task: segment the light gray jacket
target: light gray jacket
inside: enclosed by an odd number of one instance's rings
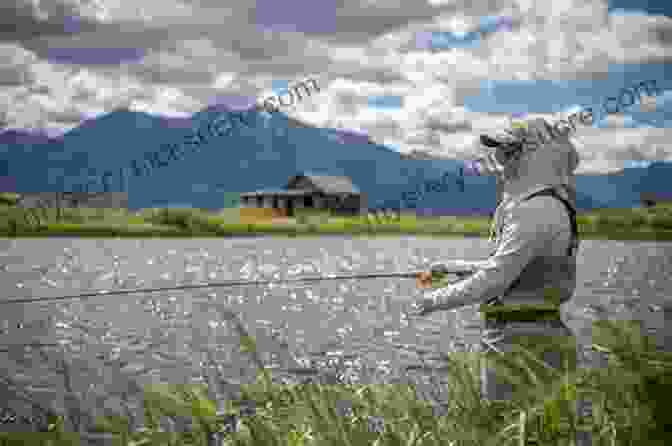
[[[572,143],[566,138],[555,138],[523,158],[519,170],[521,177],[504,185],[505,198],[495,211],[491,240],[494,244],[494,252],[487,260],[464,264],[475,272],[466,279],[443,288],[429,292],[425,297],[433,300],[439,305],[439,309],[448,309],[485,302],[493,298],[501,297],[504,304],[534,305],[548,303],[547,297],[553,297],[553,303],[564,303],[570,299],[576,287],[576,254],[567,257],[567,251],[572,239],[570,218],[567,209],[561,201],[552,196],[540,196],[525,200],[530,195],[540,190],[553,187],[566,199],[575,204],[573,193],[575,181],[574,173],[579,161],[578,155]],[[520,280],[515,288],[508,289],[520,276]],[[559,186],[570,185],[569,190]]]
[[[576,254],[569,258],[566,251],[572,240],[570,218],[565,206],[557,198],[546,196],[536,197],[523,201],[529,195],[548,186],[538,186],[512,200],[502,203],[496,210],[491,241],[495,243],[495,250],[489,258],[483,261],[467,262],[475,273],[466,279],[446,287],[430,292],[428,297],[452,309],[459,303],[466,305],[485,302],[496,297],[501,297],[504,304],[534,305],[548,303],[546,296],[554,296],[555,303],[564,303],[570,299],[576,288]],[[516,287],[508,290],[511,285],[520,275],[520,281]]]

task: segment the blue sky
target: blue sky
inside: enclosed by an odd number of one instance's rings
[[[272,83],[272,87],[271,87],[273,91],[276,95],[280,95],[284,93],[288,90],[290,84],[290,80],[273,80]]]
[[[404,99],[402,96],[394,95],[389,95],[385,96],[370,96],[368,99],[368,107],[376,109],[389,109],[402,108]]]
[[[468,98],[465,105],[472,110],[512,114],[517,113],[566,113],[589,106],[602,117],[606,117],[602,104],[607,98],[621,95],[621,89],[637,85],[641,81],[655,80],[657,85],[663,90],[670,88],[671,82],[666,80],[670,73],[670,68],[662,63],[654,65],[624,65],[611,67],[605,79],[596,80],[542,81],[495,81],[485,82],[479,95]],[[671,118],[668,93],[658,102],[655,111],[640,111],[639,102],[623,110],[636,121],[640,118],[661,127],[669,127]],[[596,120],[595,127],[604,126],[603,120]],[[612,100],[607,107],[615,107]]]
[[[479,19],[477,24],[468,30],[454,31],[425,31],[416,33],[416,45],[419,49],[446,50],[454,48],[477,48],[485,34],[511,31],[514,19],[507,16],[484,16]]]

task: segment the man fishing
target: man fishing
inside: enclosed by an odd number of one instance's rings
[[[482,338],[485,361],[481,374],[483,398],[490,400],[510,400],[513,388],[501,378],[497,377],[491,360],[493,353],[510,351],[513,344],[541,346],[539,335],[551,337],[551,345],[571,341],[571,331],[561,320],[559,306],[570,299],[576,287],[576,258],[578,243],[575,204],[574,173],[580,161],[577,151],[566,135],[554,137],[549,124],[544,119],[533,119],[516,128],[508,129],[500,134],[482,135],[480,141],[484,154],[477,163],[482,174],[496,175],[502,198],[494,214],[490,240],[496,248],[486,260],[474,262],[456,261],[432,265],[430,272],[421,273],[418,278],[419,286],[429,288],[438,273],[445,273],[458,269],[473,271],[467,278],[426,293],[424,298],[415,303],[410,315],[423,316],[439,310],[449,310],[480,303],[485,329]],[[563,355],[559,348],[550,347],[541,356],[547,364],[556,369],[563,366]]]

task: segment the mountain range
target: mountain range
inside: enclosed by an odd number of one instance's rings
[[[278,112],[271,115],[254,109],[244,113],[246,125],[239,126],[229,134],[205,138],[198,151],[185,153],[180,158],[140,176],[130,174],[132,160],[141,161],[145,153],[157,152],[162,144],[180,142],[203,122],[230,111],[224,106],[211,106],[187,118],[170,118],[122,109],[88,120],[58,138],[23,130],[6,130],[0,134],[0,176],[10,177],[16,185],[16,192],[40,192],[71,191],[76,186],[107,171],[116,172],[110,179],[112,190],[128,192],[130,209],[173,206],[177,203],[203,209],[219,209],[231,205],[231,195],[261,189],[283,187],[291,176],[305,172],[326,175],[348,176],[366,196],[369,207],[388,207],[415,208],[422,213],[457,215],[491,213],[496,205],[494,179],[486,177],[460,177],[461,160],[412,159],[354,132],[313,127]],[[665,193],[672,164],[655,162],[647,167],[628,168],[618,173],[576,176],[578,209],[585,210],[607,207],[624,208],[639,206],[641,192]],[[443,181],[440,189],[425,186],[433,181]],[[126,168],[126,181],[118,172]]]

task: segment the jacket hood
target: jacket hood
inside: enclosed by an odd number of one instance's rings
[[[567,135],[557,132],[544,120],[539,117],[525,122],[523,126],[507,132],[509,138],[515,138],[521,146],[520,155],[506,163],[500,177],[501,185],[505,200],[523,195],[543,187],[569,186],[570,192],[568,198],[574,199],[576,179],[575,172],[580,162],[579,154]]]

